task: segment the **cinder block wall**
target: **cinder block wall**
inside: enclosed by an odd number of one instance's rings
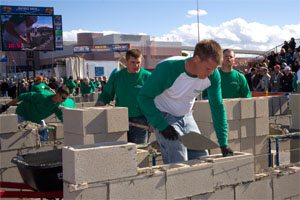
[[[219,155],[213,155],[205,158],[174,164],[142,168],[131,167],[136,164],[135,154],[135,150],[130,150],[136,146],[129,143],[111,143],[111,146],[106,143],[91,145],[83,145],[71,148],[67,147],[63,149],[65,157],[63,159],[64,170],[68,164],[68,172],[64,172],[64,199],[287,199],[300,198],[299,184],[300,174],[300,167],[292,167],[267,173],[254,175],[254,159],[253,155],[246,153],[238,152],[232,157],[226,157],[224,158]],[[86,164],[88,159],[95,157],[99,158],[109,156],[109,162],[116,162],[116,164],[107,165],[100,160],[90,161],[94,164]],[[129,150],[131,158],[121,156],[122,152],[114,150],[120,146]],[[126,163],[126,165],[122,165],[115,167],[119,163]],[[127,171],[120,173],[123,170]]]
[[[230,147],[235,151],[247,152],[255,155],[254,162],[256,171],[267,168],[268,166],[268,146],[267,137],[269,134],[269,107],[268,105],[269,97],[259,97],[257,98],[251,98],[247,99],[243,98],[229,99],[223,99],[224,106],[226,110],[226,114],[228,125],[228,142]],[[196,101],[194,105],[193,112],[194,117],[202,134],[217,142],[216,134],[213,126],[209,104],[207,100],[202,101]],[[211,154],[217,154],[221,153],[219,148],[211,150]]]

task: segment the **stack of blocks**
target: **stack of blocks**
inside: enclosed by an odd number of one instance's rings
[[[223,101],[226,112],[228,127],[228,145],[235,151],[247,152],[255,155],[255,170],[257,171],[268,167],[268,148],[267,135],[269,135],[269,120],[268,97],[260,97],[256,98],[247,98],[225,99]],[[216,134],[213,125],[209,103],[206,99],[203,101],[196,101],[193,110],[193,115],[198,126],[202,134],[214,141],[217,142]],[[211,154],[220,153],[220,148],[211,150]]]
[[[300,130],[300,94],[291,94],[290,97],[289,106],[292,113],[292,120],[291,127],[289,128]]]
[[[101,142],[122,141],[127,141],[127,132],[129,128],[128,119],[128,109],[125,107],[90,107],[88,108],[65,109],[63,112],[64,128],[64,145],[67,146],[79,145],[88,144],[93,144]]]
[[[254,180],[254,172],[253,155],[239,152],[235,156],[223,158],[221,155],[209,156],[199,160],[194,160],[181,163],[142,168],[137,168],[136,151],[136,145],[131,143],[123,142],[113,142],[109,143],[100,143],[92,145],[83,145],[63,148],[63,169],[64,191],[64,199],[178,199],[211,192],[218,188],[229,185],[233,185]]]

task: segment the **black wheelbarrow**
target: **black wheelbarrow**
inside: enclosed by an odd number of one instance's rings
[[[12,158],[11,162],[17,165],[19,171],[24,183],[28,185],[33,188],[33,190],[40,192],[44,192],[63,191],[62,160],[62,149],[52,150],[48,151],[33,153],[22,155],[17,155],[16,157]]]

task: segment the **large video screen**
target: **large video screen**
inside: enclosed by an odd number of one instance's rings
[[[2,51],[22,51],[26,50],[35,51],[51,51],[55,50],[54,30],[53,21],[53,16],[34,15],[12,14],[2,14],[1,17],[1,25]]]

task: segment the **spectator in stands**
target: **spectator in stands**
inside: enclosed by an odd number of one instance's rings
[[[273,70],[273,67],[277,64],[276,61],[276,57],[277,55],[273,50],[270,55],[267,57],[269,61],[268,69],[269,68],[271,70]]]
[[[223,62],[221,67],[219,71],[221,78],[222,99],[223,98],[241,98],[239,97],[246,98],[251,98],[251,93],[248,85],[245,76],[233,68],[233,67],[235,60],[235,54],[233,50],[229,49],[225,49],[223,52]]]
[[[270,75],[268,73],[268,69],[266,67],[262,67],[261,69],[261,73],[262,77],[259,82],[257,86],[256,87],[256,91],[263,92],[267,92],[265,91],[269,90],[270,86]]]
[[[252,81],[253,83],[253,78],[254,78],[256,73],[256,69],[255,68],[251,68],[249,73],[246,74],[245,77],[247,81],[250,91],[253,91],[253,86]]]
[[[294,61],[292,65],[291,66],[292,72],[295,72],[295,74],[298,70],[300,66],[299,64],[300,60],[299,61],[296,59],[294,59]]]
[[[283,70],[284,74],[281,78],[280,81],[281,92],[292,92],[293,90],[292,82],[293,83],[294,76],[291,72],[291,68],[288,66],[286,66]]]
[[[16,83],[15,83],[13,78],[10,78],[8,84],[9,87],[8,92],[8,96],[12,98],[16,98]]]
[[[64,79],[62,78],[60,78],[59,83],[59,87],[62,87],[64,84]]]
[[[129,122],[143,125],[148,126],[148,122],[145,117],[138,105],[137,96],[139,92],[151,74],[150,72],[141,67],[142,63],[142,54],[140,50],[136,49],[131,49],[126,52],[126,57],[125,61],[126,67],[112,74],[107,83],[102,89],[102,92],[99,96],[97,101],[96,106],[103,106],[110,103],[116,96],[116,106],[127,107],[129,116]],[[129,130],[127,133],[128,138],[128,142],[132,142],[138,144],[148,143],[149,137],[149,132],[144,129],[132,126],[129,126]]]
[[[280,66],[279,65],[275,65],[274,68],[274,72],[271,76],[270,83],[271,88],[271,92],[279,92],[280,88],[280,80],[283,75],[280,70]]]
[[[23,93],[27,92],[28,90],[27,85],[25,79],[20,80],[19,78],[17,87],[18,95],[18,96]]]
[[[292,36],[288,44],[289,46],[292,50],[293,52],[295,50],[296,44],[295,40]]]
[[[283,49],[286,51],[284,53],[288,51],[288,48],[290,48],[289,43],[286,41],[285,40],[283,45],[282,48]]]
[[[56,77],[52,77],[50,80],[49,87],[56,91],[57,91],[58,87],[59,89],[59,84]]]
[[[8,93],[9,87],[6,79],[4,78],[1,84],[1,96],[4,97],[8,97]]]
[[[260,81],[263,76],[262,74],[262,70],[259,68],[257,68],[256,71],[256,73],[252,80],[252,86],[254,91],[256,91],[257,85],[258,85]]]

